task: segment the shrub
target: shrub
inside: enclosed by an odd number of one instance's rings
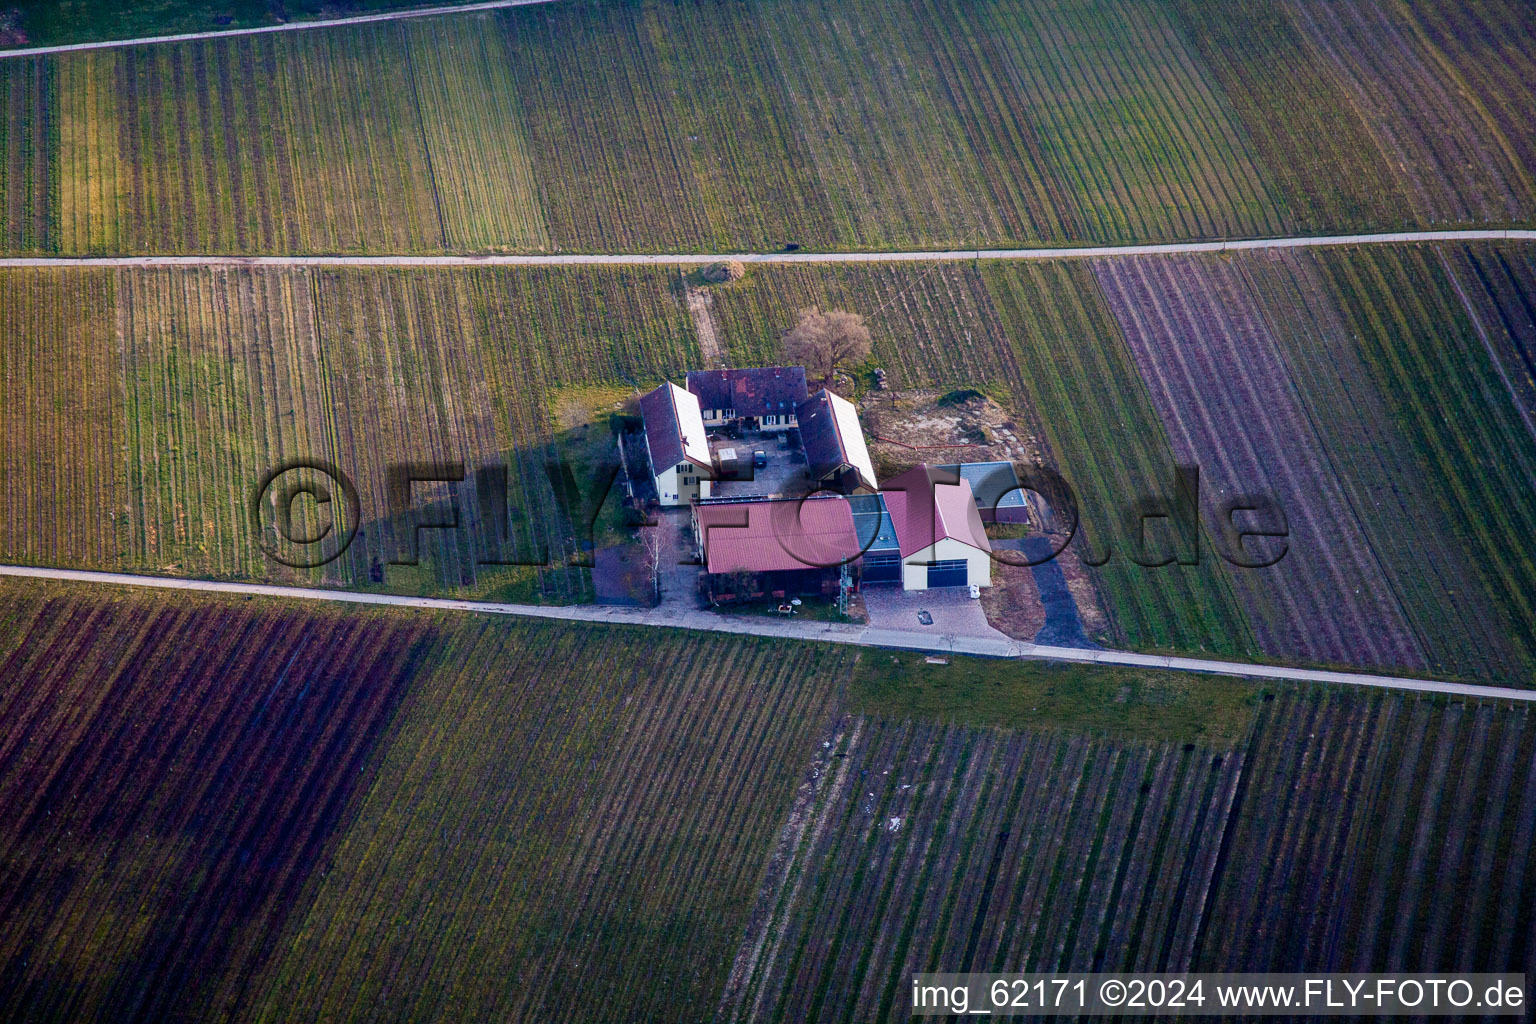
[[[745,266],[740,260],[724,260],[711,263],[701,271],[701,276],[704,281],[715,284],[732,282],[742,279],[745,275]]]

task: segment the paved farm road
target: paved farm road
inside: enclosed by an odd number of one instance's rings
[[[443,14],[491,10],[553,2],[553,0],[488,0],[488,2],[414,8],[341,18],[289,22],[278,25],[68,44],[0,50],[0,59],[100,49],[302,30],[425,17]]]
[[[1144,667],[1261,679],[1294,680],[1475,697],[1536,702],[1536,691],[1339,671],[1316,670],[1108,650],[1087,650],[1034,645],[1026,642],[964,637],[945,638],[918,632],[825,623],[725,616],[709,612],[661,608],[650,610],[589,605],[573,606],[542,606],[393,595],[9,565],[0,565],[0,576],[278,598],[453,611],[642,626],[663,627],[821,641],[870,647]]]
[[[773,264],[810,263],[953,262],[977,260],[1041,260],[1219,252],[1373,244],[1517,240],[1536,241],[1536,229],[1469,229],[1407,232],[1243,239],[1134,245],[913,251],[623,254],[561,253],[557,254],[411,255],[272,255],[264,256],[216,255],[56,257],[13,256],[0,258],[0,268],[45,267],[171,268],[176,267],[416,267],[592,265],[650,265],[667,266],[704,264],[727,258],[743,262]]]

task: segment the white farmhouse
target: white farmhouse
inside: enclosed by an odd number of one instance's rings
[[[708,498],[711,492],[712,462],[698,400],[694,395],[667,381],[643,397],[640,402],[646,444],[659,501],[662,506],[688,505],[696,498]]]

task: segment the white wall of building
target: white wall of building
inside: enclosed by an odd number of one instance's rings
[[[927,590],[928,562],[956,561],[964,559],[967,563],[967,582],[972,585],[986,587],[991,585],[991,558],[988,552],[978,549],[953,538],[943,538],[935,543],[903,559],[902,574],[904,591]]]
[[[681,506],[690,504],[695,497],[708,498],[711,494],[711,481],[702,469],[686,462],[668,468],[656,475],[655,482],[660,504],[664,506]]]
[[[766,414],[759,418],[759,425],[762,430],[779,431],[797,426],[797,415],[792,412]],[[725,425],[736,418],[735,409],[701,409],[702,422],[709,428]]]

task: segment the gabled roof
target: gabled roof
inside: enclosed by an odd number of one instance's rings
[[[887,482],[882,492],[896,535],[902,557],[909,557],[943,539],[952,539],[983,551],[991,551],[991,546],[975,503],[971,485],[959,474],[921,464]]]
[[[863,485],[873,490],[879,487],[856,411],[852,404],[828,390],[823,389],[800,406],[797,415],[802,443],[813,477],[818,480],[844,466],[853,467]]]
[[[805,499],[764,500],[733,502],[709,502],[696,506],[695,512],[708,573],[779,571],[830,568],[858,557],[861,548],[848,501],[836,496],[818,496]]]
[[[707,410],[733,410],[736,417],[755,417],[792,414],[807,398],[806,375],[802,366],[693,371],[687,373],[687,390],[698,398],[700,407]]]
[[[668,381],[641,398],[640,405],[653,471],[658,473],[685,461],[707,468],[711,467],[711,459],[698,401],[693,395]]]
[[[936,467],[941,472],[957,473],[971,485],[976,505],[984,522],[989,521],[1019,523],[1028,522],[1028,508],[1023,491],[1019,489],[1019,480],[1012,464],[1004,461],[990,461]]]

